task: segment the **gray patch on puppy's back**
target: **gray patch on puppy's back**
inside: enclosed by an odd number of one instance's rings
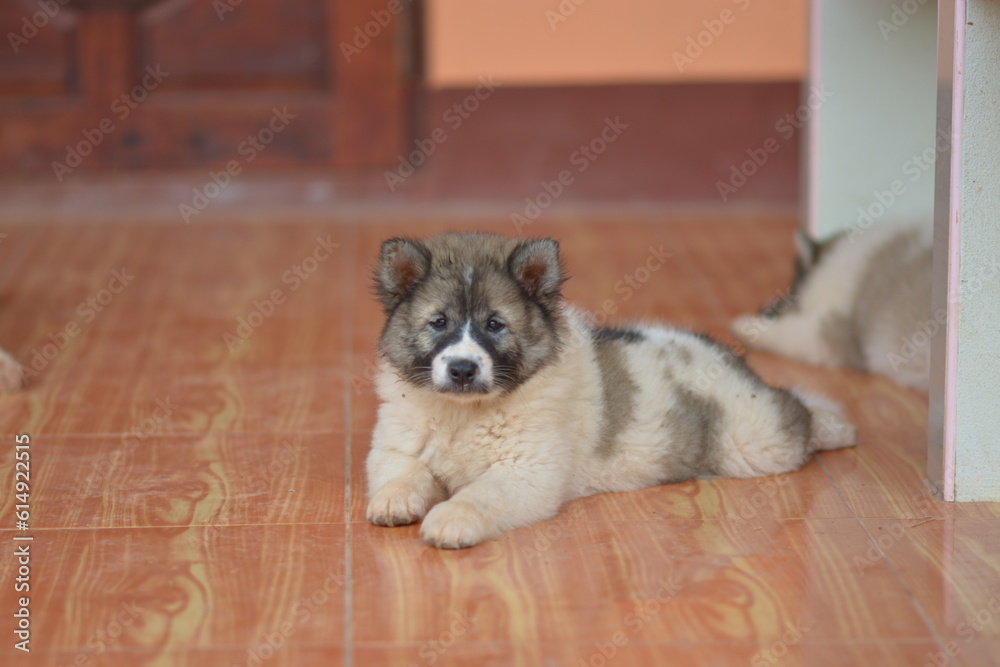
[[[660,483],[669,483],[690,480],[704,474],[715,474],[719,434],[723,410],[721,404],[711,396],[698,394],[687,388],[679,387],[675,390],[674,405],[663,418],[663,427],[669,433],[671,450],[663,455],[662,464],[669,472]]]
[[[676,352],[677,357],[682,364],[689,367],[693,362],[693,354],[690,349],[681,345],[677,345],[671,348]]]
[[[695,352],[689,347],[680,344],[676,344],[669,347],[669,355],[664,371],[664,376],[668,387],[683,386],[685,378],[689,378],[695,367]],[[707,389],[696,382],[693,388],[702,391]]]
[[[706,334],[698,333],[696,336],[700,342],[717,351],[720,356],[719,362],[729,369],[740,375],[754,385],[764,387],[768,386],[753,369],[751,369],[744,358],[727,345],[717,340]]]
[[[601,374],[602,388],[602,402],[604,418],[597,450],[601,456],[609,456],[614,452],[616,439],[633,416],[636,398],[639,388],[629,372],[621,345],[613,338],[601,342],[595,338],[595,351]]]
[[[675,376],[674,372],[679,366],[685,369],[693,364],[694,360],[694,356],[691,350],[684,345],[677,343],[671,343],[671,344],[656,348],[654,353],[657,360],[664,366],[666,377],[668,383],[673,383]]]
[[[632,328],[603,327],[593,330],[593,339],[595,343],[602,343],[612,341],[620,341],[626,343],[635,343],[644,341],[645,337],[640,330]]]

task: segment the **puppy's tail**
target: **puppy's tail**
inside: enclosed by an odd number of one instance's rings
[[[838,449],[857,445],[855,427],[846,419],[840,405],[828,398],[806,392],[796,388],[791,391],[806,407],[810,411],[812,418],[810,445],[814,451],[821,451]]]

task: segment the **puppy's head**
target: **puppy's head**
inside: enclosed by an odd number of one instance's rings
[[[446,234],[419,241],[395,237],[383,243],[375,276],[376,292],[385,309],[386,321],[379,343],[379,352],[404,380],[455,399],[480,399],[513,391],[558,354],[564,321],[561,309],[562,270],[557,243],[550,239],[520,241],[490,234]]]
[[[761,308],[758,314],[765,319],[776,319],[791,311],[799,311],[799,298],[804,285],[817,265],[830,254],[832,250],[846,235],[842,232],[824,241],[815,241],[798,228],[795,234],[795,241],[796,257],[794,267],[792,283],[786,292],[781,293],[774,299]]]

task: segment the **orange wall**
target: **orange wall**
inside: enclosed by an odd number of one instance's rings
[[[489,73],[505,85],[539,85],[700,81],[768,81],[795,80],[804,77],[806,52],[806,0],[427,0],[428,80],[433,88],[463,87],[475,83],[479,76]],[[675,53],[684,54],[690,39],[700,38],[705,47],[691,47],[692,62],[675,63]]]

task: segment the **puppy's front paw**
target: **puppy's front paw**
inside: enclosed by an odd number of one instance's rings
[[[436,506],[428,514],[421,527],[421,536],[424,541],[438,548],[455,549],[469,547],[496,536],[497,532],[493,524],[476,507],[464,502],[452,500]]]
[[[388,483],[377,491],[373,496],[367,506],[367,519],[373,524],[387,527],[407,525],[417,521],[425,515],[427,511],[428,501],[415,485],[404,482],[397,481]]]
[[[16,360],[10,355],[4,351],[0,349],[0,391],[10,391],[18,389],[22,386],[23,372],[22,368]]]

